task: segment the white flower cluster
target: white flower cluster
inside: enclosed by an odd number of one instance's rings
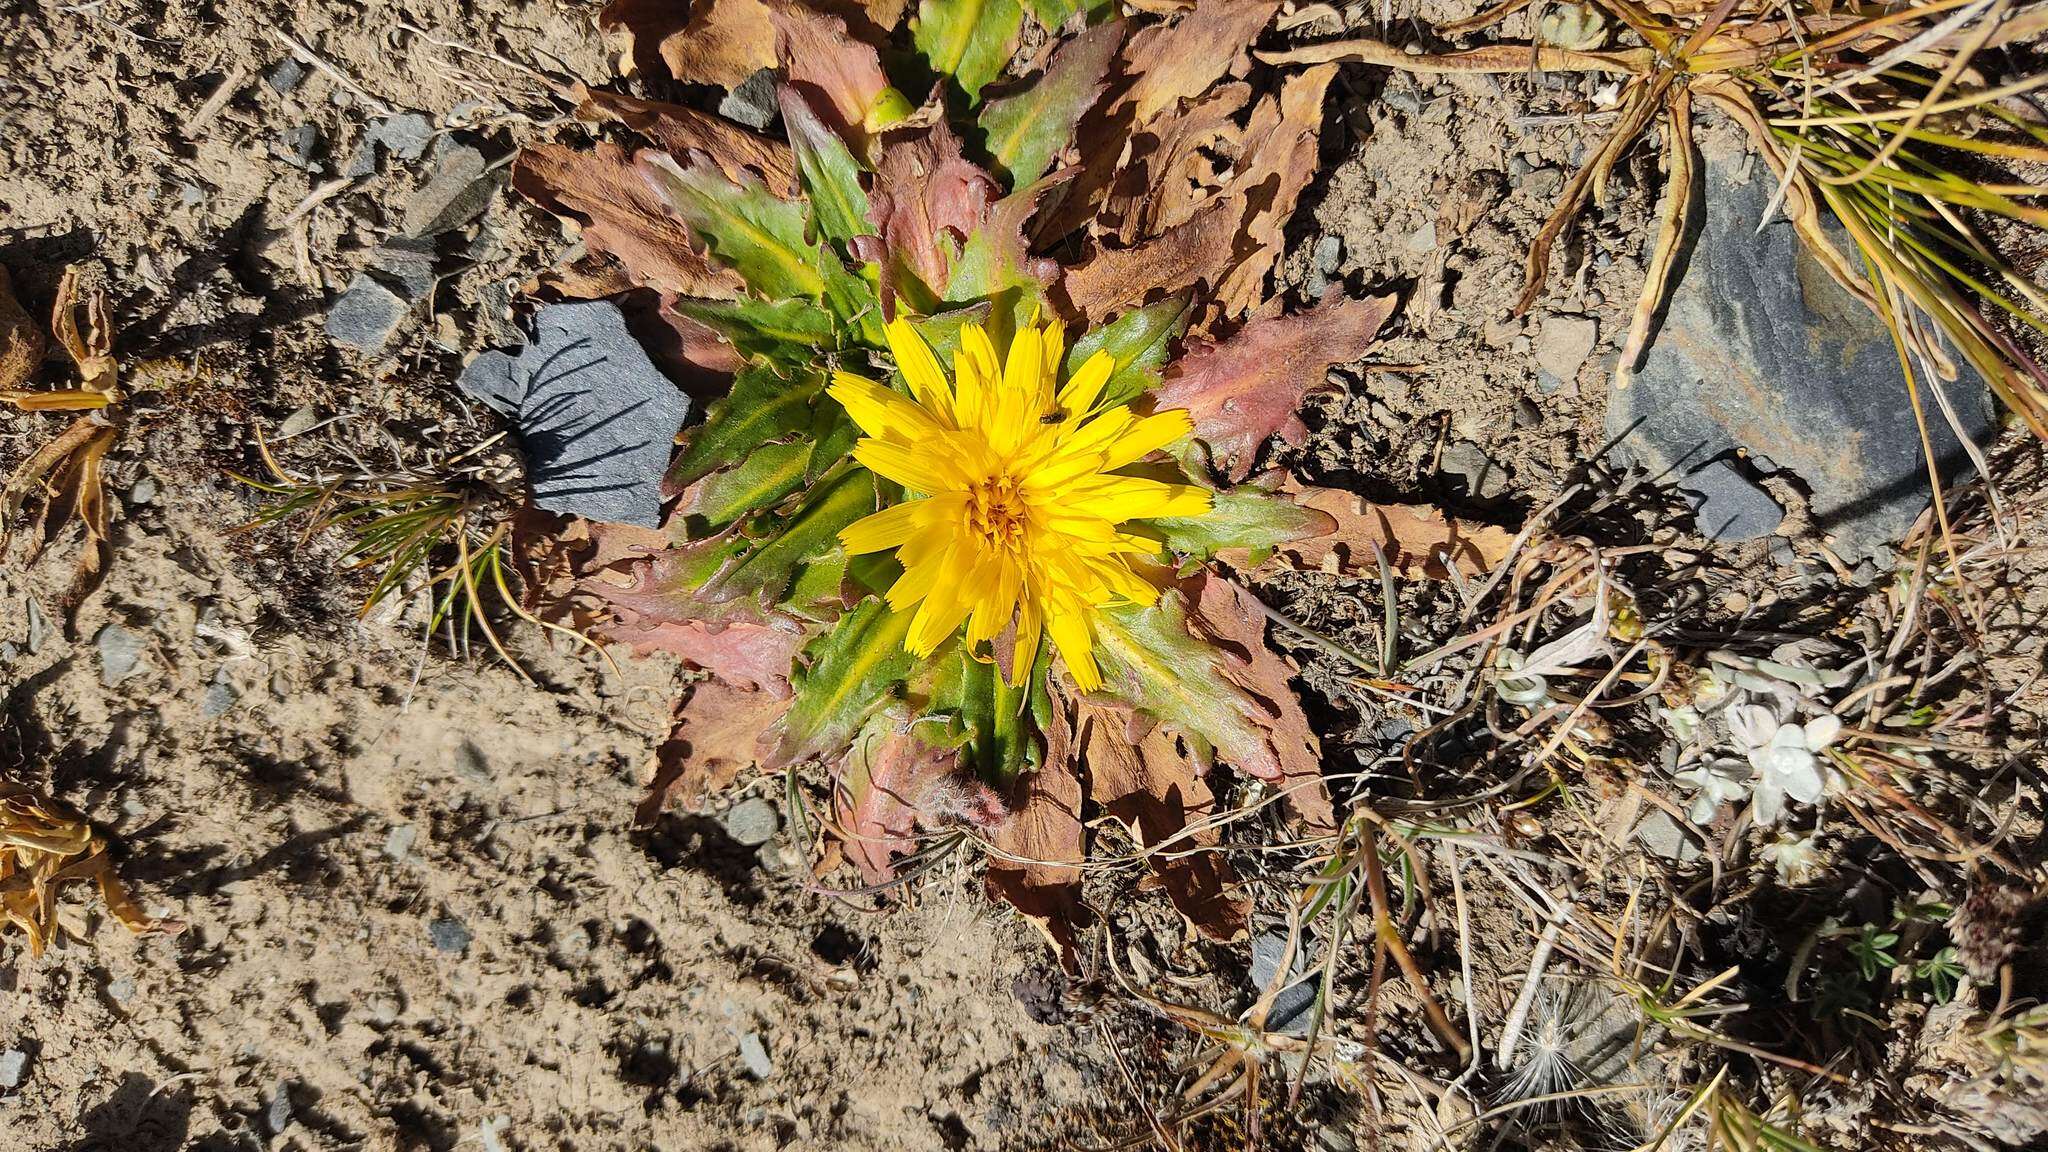
[[[1754,820],[1765,826],[1781,820],[1788,800],[1814,804],[1839,780],[1823,753],[1841,736],[1843,722],[1828,709],[1820,694],[1845,682],[1847,675],[1819,672],[1803,662],[1796,651],[1779,650],[1770,661],[1713,652],[1690,705],[1662,710],[1664,719],[1681,742],[1697,747],[1703,732],[1716,734],[1725,727],[1727,740],[1713,740],[1700,757],[1673,777],[1694,792],[1687,816],[1697,825],[1709,824],[1722,805],[1754,798]]]

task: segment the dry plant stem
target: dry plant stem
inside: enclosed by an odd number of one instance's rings
[[[1616,373],[1616,388],[1628,388],[1647,344],[1652,323],[1669,290],[1671,272],[1691,217],[1692,189],[1697,153],[1693,143],[1690,88],[1681,86],[1675,93],[1666,129],[1669,169],[1665,198],[1653,251],[1646,270],[1646,282],[1633,310]]]
[[[1503,1027],[1501,1038],[1495,1053],[1494,1062],[1497,1068],[1506,1070],[1512,1066],[1515,1051],[1538,992],[1550,956],[1555,946],[1569,906],[1568,902],[1550,918],[1539,938],[1518,996]]]
[[[1361,825],[1361,854],[1366,872],[1367,891],[1371,901],[1376,938],[1393,957],[1421,1003],[1431,1028],[1463,1064],[1471,1058],[1472,1050],[1464,1036],[1452,1025],[1429,988],[1426,980],[1395,924],[1388,904],[1384,872],[1377,853],[1376,836],[1370,824]]]

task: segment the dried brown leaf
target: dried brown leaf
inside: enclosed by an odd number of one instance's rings
[[[719,679],[779,698],[790,694],[789,674],[795,657],[807,638],[805,631],[794,622],[783,620],[768,624],[739,621],[717,624],[698,620],[620,623],[598,629],[600,639],[630,644],[637,656],[661,651],[679,657],[686,666],[707,672]]]
[[[1242,195],[1245,201],[1244,234],[1249,243],[1244,257],[1217,285],[1215,298],[1225,316],[1237,316],[1251,310],[1265,298],[1265,280],[1284,252],[1284,231],[1301,194],[1316,172],[1324,99],[1338,66],[1333,64],[1314,67],[1288,78],[1277,98],[1270,98],[1257,107],[1244,135],[1243,160],[1228,186]]]
[[[1044,766],[1019,778],[1013,789],[1010,815],[992,828],[987,838],[999,854],[991,857],[985,882],[990,896],[1011,904],[1049,939],[1068,973],[1079,973],[1077,930],[1083,918],[1080,865],[1085,858],[1081,784],[1071,756],[1048,753]],[[1048,732],[1049,742],[1072,740],[1071,732],[1059,738]]]
[[[1444,579],[1452,565],[1469,575],[1487,572],[1504,560],[1513,546],[1514,534],[1502,528],[1453,519],[1431,505],[1376,504],[1353,492],[1303,485],[1289,478],[1277,491],[1303,506],[1323,512],[1337,521],[1335,532],[1282,544],[1276,551],[1275,562],[1303,571],[1322,571],[1369,578],[1378,573],[1373,547],[1377,543],[1396,574]],[[1247,559],[1241,549],[1219,554],[1228,563],[1242,567]]]
[[[1214,815],[1215,799],[1201,775],[1202,767],[1171,732],[1154,724],[1140,734],[1130,732],[1135,718],[1125,711],[1083,701],[1076,703],[1079,756],[1092,802],[1126,825],[1141,848],[1168,847],[1148,859],[1176,908],[1204,935],[1219,942],[1237,938],[1244,930],[1251,902],[1235,889],[1236,879],[1222,854],[1199,850],[1217,844],[1221,835],[1216,829],[1187,834],[1188,827]]]
[[[665,294],[727,299],[738,297],[744,284],[735,273],[714,262],[693,243],[688,228],[669,211],[658,192],[645,180],[624,148],[602,142],[590,152],[555,145],[542,145],[522,151],[513,167],[512,186],[526,198],[581,226],[584,243],[591,252],[615,258],[635,286],[652,288]]]
[[[1071,309],[1095,325],[1129,308],[1200,286],[1214,286],[1238,260],[1243,202],[1233,195],[1211,199],[1186,220],[1135,247],[1116,249],[1094,247],[1086,258],[1066,271],[1061,283]]]
[[[1131,152],[1102,205],[1095,225],[1098,231],[1126,248],[1189,219],[1198,208],[1216,195],[1228,176],[1228,163],[1218,164],[1217,155],[1236,155],[1242,144],[1244,130],[1237,120],[1253,94],[1249,84],[1235,82],[1221,84],[1131,139]]]
[[[598,15],[601,28],[623,31],[630,40],[630,56],[641,71],[652,71],[658,62],[678,81],[736,87],[756,71],[775,64],[775,39],[763,0],[694,0],[686,6],[674,0],[610,0]]]
[[[1132,35],[1123,53],[1126,74],[1135,77],[1123,100],[1129,105],[1134,124],[1142,125],[1182,101],[1198,97],[1226,75],[1243,69],[1248,49],[1279,11],[1279,0],[1203,0],[1177,20],[1150,26]]]
[[[770,190],[785,198],[794,196],[799,188],[789,145],[698,109],[579,86],[573,92],[578,101],[576,116],[586,121],[620,123],[679,159],[692,151],[703,152],[729,180],[742,184],[748,171],[758,176]]]
[[[705,801],[728,787],[747,769],[759,763],[761,736],[786,709],[788,700],[713,680],[693,684],[676,708],[671,735],[656,749],[654,774],[635,812],[635,825],[650,826],[671,803],[689,811],[700,811]]]
[[[1233,682],[1259,700],[1269,712],[1260,723],[1281,770],[1273,786],[1284,794],[1288,805],[1312,831],[1323,832],[1336,827],[1331,801],[1322,780],[1320,743],[1291,684],[1299,670],[1266,644],[1267,617],[1254,593],[1238,583],[1212,573],[1199,576],[1182,586],[1188,597],[1190,624],[1229,654],[1223,672]]]
[[[1253,320],[1222,344],[1190,343],[1196,346],[1168,369],[1163,385],[1152,393],[1151,404],[1158,410],[1181,408],[1191,412],[1197,437],[1209,445],[1218,467],[1234,480],[1245,479],[1261,446],[1276,433],[1289,444],[1299,444],[1306,432],[1296,413],[1309,390],[1325,386],[1327,368],[1363,357],[1395,305],[1395,297],[1349,298],[1331,295],[1317,307],[1295,315]]]

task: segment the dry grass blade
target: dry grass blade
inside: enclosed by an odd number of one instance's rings
[[[1671,288],[1671,273],[1690,221],[1698,153],[1693,140],[1690,89],[1682,86],[1674,95],[1671,117],[1666,126],[1669,166],[1664,203],[1651,256],[1647,266],[1644,288],[1633,310],[1617,370],[1617,387],[1626,387],[1645,350],[1653,320]]]

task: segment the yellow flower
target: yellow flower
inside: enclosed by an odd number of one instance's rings
[[[1115,365],[1109,353],[1097,352],[1061,386],[1058,376],[1065,349],[1062,325],[1029,326],[1014,339],[1003,362],[981,326],[965,324],[951,382],[918,331],[899,317],[886,331],[910,397],[861,376],[836,372],[830,391],[866,435],[853,450],[856,461],[905,488],[911,497],[845,528],[839,537],[850,555],[895,550],[904,572],[886,595],[896,612],[915,610],[904,644],[914,655],[927,656],[964,624],[969,645],[994,639],[1015,624],[1010,681],[1021,684],[1035,656],[1042,631],[1050,636],[1082,691],[1095,690],[1102,682],[1093,654],[1096,616],[1107,607],[1155,603],[1160,590],[1131,568],[1131,558],[1158,554],[1158,543],[1119,529],[1128,520],[1202,515],[1210,509],[1209,494],[1195,487],[1116,472],[1189,433],[1192,424],[1185,410],[1143,416],[1098,402]]]

